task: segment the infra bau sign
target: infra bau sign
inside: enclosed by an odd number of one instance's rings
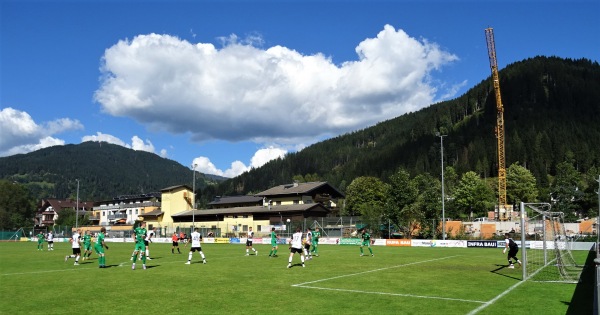
[[[498,244],[497,245],[497,241],[467,241],[467,247],[489,248],[497,248]]]

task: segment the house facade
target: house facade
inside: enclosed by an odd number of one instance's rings
[[[256,233],[267,235],[272,227],[289,232],[298,222],[327,216],[333,211],[340,199],[344,198],[343,194],[326,182],[309,182],[307,183],[296,183],[277,186],[251,196],[230,196],[218,197],[208,205],[214,208],[209,209],[184,211],[172,214],[173,224],[187,228],[193,226],[214,231],[218,235],[231,237],[236,236],[244,236],[251,226]]]
[[[70,209],[77,210],[81,216],[86,213],[90,213],[93,208],[93,202],[87,201],[81,201],[77,202],[76,200],[68,199],[43,199],[41,202],[34,219],[34,224],[39,227],[50,227],[54,226],[59,217],[60,211],[64,209]]]
[[[114,198],[111,200],[100,201],[95,203],[92,216],[90,216],[90,220],[96,225],[102,226],[119,225],[132,225],[138,220],[141,215],[154,211],[161,207],[161,193],[147,193],[149,194],[129,195],[125,195]]]
[[[167,237],[173,233],[181,231],[190,232],[193,227],[213,231],[216,235],[226,237],[243,236],[251,228],[260,235],[267,235],[273,227],[281,231],[289,231],[294,224],[315,218],[327,217],[334,209],[338,201],[345,196],[326,182],[310,182],[277,186],[255,195],[218,197],[209,204],[210,209],[193,209],[194,199],[192,188],[187,185],[172,186],[162,189],[159,194],[130,195],[96,203],[93,218],[97,226],[132,225],[137,221],[144,220],[150,229],[156,228],[158,236]]]

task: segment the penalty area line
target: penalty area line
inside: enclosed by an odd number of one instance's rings
[[[301,285],[295,285],[296,287],[313,289],[334,291],[343,292],[348,292],[364,294],[388,295],[393,296],[428,299],[443,300],[474,303],[482,304],[487,303],[484,301],[472,300],[452,298],[432,296],[415,295],[411,294],[391,293],[383,292],[367,291],[347,289],[331,288],[317,287],[313,286]]]
[[[414,262],[405,264],[376,269],[372,270],[365,271],[357,273],[342,275],[334,277],[311,281],[298,284],[293,284],[292,287],[301,286],[307,286],[305,285],[310,284],[327,281],[340,278],[354,276],[369,273],[387,270],[390,269],[410,266],[425,263],[448,259],[461,256],[459,255],[455,255],[453,256],[449,256],[440,258],[421,261]]]

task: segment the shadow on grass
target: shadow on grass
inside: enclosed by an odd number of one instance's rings
[[[567,315],[586,314],[593,314],[594,291],[595,267],[594,260],[596,256],[595,244],[588,255],[578,283],[573,294],[571,301],[562,301],[569,306],[566,313]]]
[[[499,272],[500,271],[504,269],[507,269],[508,266],[506,265],[500,265],[496,264],[497,267],[499,267],[495,269],[490,271],[492,273],[509,278],[517,280],[522,280],[521,277],[516,277]]]
[[[302,263],[295,263],[291,265],[292,266],[288,268],[298,267],[302,267]]]

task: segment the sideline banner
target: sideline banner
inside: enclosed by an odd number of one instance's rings
[[[230,239],[228,238],[214,238],[214,243],[224,244],[228,244],[230,241]]]
[[[339,244],[342,245],[359,245],[362,243],[360,238],[341,238]]]
[[[263,244],[263,240],[265,240],[262,238],[253,238],[252,243],[255,244]],[[245,245],[247,241],[247,238],[240,238],[238,242]],[[270,244],[270,239],[269,237],[269,242],[264,244]]]
[[[447,247],[464,248],[468,247],[466,241],[462,240],[416,240],[412,239],[412,245],[410,246],[417,247]]]
[[[338,245],[340,242],[340,238],[320,238],[318,242],[319,245],[325,244],[328,245]]]
[[[410,247],[412,243],[411,240],[412,239],[386,239],[385,242],[385,246],[397,246]]]
[[[386,246],[386,240],[384,239],[374,239],[376,240],[371,240],[371,245],[378,246]]]

